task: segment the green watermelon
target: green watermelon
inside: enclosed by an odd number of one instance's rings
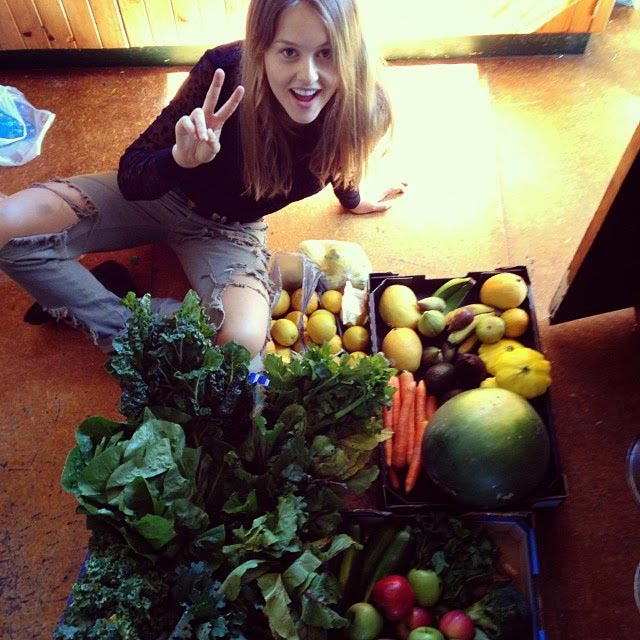
[[[517,394],[501,388],[475,388],[456,395],[441,405],[430,420],[423,441],[423,465],[428,476],[457,502],[470,507],[488,509],[505,507],[521,501],[533,492],[545,476],[550,458],[550,445],[547,430],[541,418],[529,402]]]

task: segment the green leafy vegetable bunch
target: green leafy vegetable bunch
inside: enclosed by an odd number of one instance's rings
[[[116,532],[133,552],[164,568],[171,590],[172,605],[165,609],[177,611],[171,638],[244,638],[276,638],[321,640],[329,629],[344,627],[347,622],[337,611],[342,589],[330,568],[334,559],[357,543],[339,529],[345,496],[366,492],[379,473],[371,454],[389,434],[382,430],[381,408],[390,402],[392,390],[387,383],[394,372],[382,354],[362,358],[353,366],[346,355],[336,359],[326,347],[313,347],[287,365],[277,356],[266,356],[263,370],[270,384],[265,388],[249,383],[249,352],[236,344],[214,345],[215,336],[195,293],[190,292],[176,315],[162,318],[151,311],[148,296],[138,300],[130,294],[123,302],[133,311],[126,334],[115,342],[116,353],[105,366],[122,386],[119,408],[128,421],[119,423],[94,416],[77,428],[77,446],[70,452],[63,474],[63,488],[75,494],[90,527],[97,531],[104,527]]]

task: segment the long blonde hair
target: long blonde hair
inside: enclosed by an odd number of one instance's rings
[[[242,64],[242,83],[246,90],[239,113],[244,159],[244,180],[248,192],[257,199],[288,193],[291,189],[292,159],[285,138],[286,129],[266,77],[264,59],[265,53],[274,40],[279,18],[286,9],[305,2],[316,11],[326,27],[339,78],[336,92],[322,113],[322,132],[311,159],[311,169],[323,186],[331,179],[338,187],[358,186],[370,156],[379,141],[392,125],[392,115],[388,97],[380,79],[381,60],[374,58],[365,42],[355,0],[252,0],[248,10]]]

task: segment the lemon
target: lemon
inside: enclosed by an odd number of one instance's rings
[[[342,304],[342,292],[335,290],[328,290],[321,294],[320,300],[320,304],[323,308],[328,310],[337,315],[341,310]]]
[[[264,350],[264,355],[274,354],[276,351],[276,346],[273,340],[268,340],[265,345]]]
[[[288,310],[290,306],[290,297],[289,292],[282,288],[276,295],[276,301],[272,311],[272,317],[276,318],[285,314]]]
[[[369,341],[370,337],[368,329],[365,327],[355,325],[346,329],[343,335],[342,340],[345,349],[350,352],[360,351],[365,352],[369,345]]]
[[[501,272],[493,275],[483,282],[480,289],[480,301],[484,304],[502,309],[509,309],[514,307],[518,307],[523,303],[527,296],[528,288],[527,284],[523,278],[517,274],[510,272]]]
[[[325,315],[334,319],[334,322],[336,317],[334,313],[326,309],[318,308],[310,314],[310,318],[311,317],[318,315]]]
[[[339,353],[343,349],[343,345],[342,340],[339,334],[337,334],[328,341],[329,350],[332,355]]]
[[[285,318],[291,320],[298,327],[302,326],[303,330],[307,327],[308,317],[300,311],[295,311],[291,311],[285,315]]]
[[[292,358],[292,351],[290,347],[276,346],[276,354],[286,363],[290,363]]]
[[[309,318],[307,326],[307,332],[312,341],[316,344],[320,345],[331,340],[337,333],[337,324],[335,318],[331,312],[324,313],[312,314]]]
[[[405,370],[415,372],[420,366],[423,349],[421,339],[416,331],[407,327],[401,327],[397,328],[392,328],[385,336],[382,342],[381,349],[384,354],[390,362],[392,366],[400,371]]]
[[[273,324],[271,328],[271,337],[278,345],[286,347],[293,345],[298,338],[299,333],[298,328],[295,323],[285,318],[278,318]]]
[[[356,366],[361,359],[367,356],[366,352],[360,351],[355,351],[350,353],[349,357],[346,363],[351,366]]]
[[[505,324],[505,330],[504,335],[508,338],[516,338],[522,336],[526,331],[530,323],[530,319],[529,315],[525,309],[518,307],[505,310],[500,316],[503,320]]]
[[[308,315],[310,314],[318,308],[319,304],[317,292],[312,292],[308,303],[306,309],[302,309],[304,294],[303,288],[298,288],[290,294],[291,300],[290,306],[295,310],[302,311]]]

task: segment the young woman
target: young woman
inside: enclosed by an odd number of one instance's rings
[[[255,355],[263,348],[268,331],[271,284],[269,280],[265,216],[317,192],[331,182],[339,202],[351,213],[385,211],[388,197],[402,193],[402,185],[387,190],[378,200],[368,201],[359,196],[358,186],[371,153],[393,123],[389,102],[378,77],[378,68],[364,42],[355,0],[252,0],[248,9],[245,40],[206,51],[172,101],[122,156],[118,171],[76,177],[35,185],[0,201],[0,268],[32,295],[52,315],[88,329],[97,345],[109,353],[113,338],[123,329],[129,313],[120,300],[76,260],[83,253],[116,250],[154,242],[166,242],[174,249],[191,284],[208,310],[219,342],[235,340]],[[171,301],[158,300],[153,303],[160,313],[172,311]]]

